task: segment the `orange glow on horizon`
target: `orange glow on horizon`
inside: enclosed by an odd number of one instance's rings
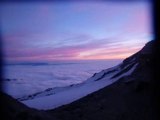
[[[96,49],[98,50],[88,51],[80,53],[80,55],[75,58],[78,59],[83,60],[87,59],[91,60],[92,59],[124,59],[134,54],[140,50],[142,48],[139,46],[132,48],[127,48],[115,49],[111,50],[103,49],[104,50],[98,49],[100,50]]]

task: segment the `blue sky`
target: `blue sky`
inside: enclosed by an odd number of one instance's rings
[[[125,2],[121,3],[109,2],[57,2],[53,3],[29,3],[1,4],[1,15],[3,42],[4,59],[7,61],[41,61],[64,60],[70,60],[77,59],[75,60],[88,59],[123,59],[136,52],[143,47],[146,42],[153,39],[152,26],[152,21],[151,8],[149,2],[137,2],[129,3]]]

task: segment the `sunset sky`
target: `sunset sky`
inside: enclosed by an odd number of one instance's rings
[[[3,46],[4,60],[9,61],[41,61],[64,60],[75,60],[98,59],[123,59],[131,55],[139,50],[144,46],[146,42],[153,39],[151,20],[152,17],[150,3],[148,2],[134,2],[130,3],[126,2],[121,3],[111,2],[55,2],[53,3],[23,3],[1,4],[0,8],[1,12],[1,28],[3,40]]]

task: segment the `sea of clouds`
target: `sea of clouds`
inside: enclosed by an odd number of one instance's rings
[[[95,73],[100,72],[100,71],[116,65],[120,63],[122,61],[120,60],[91,60],[87,61],[81,61],[59,62],[55,62],[47,64],[16,64],[4,65],[3,69],[4,71],[4,80],[3,84],[4,92],[14,97],[14,98],[18,98],[24,96],[24,95],[28,95],[45,90],[48,88],[61,87],[73,84],[76,84],[81,83],[89,78]]]

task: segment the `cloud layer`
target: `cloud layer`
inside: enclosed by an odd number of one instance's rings
[[[151,11],[150,4],[146,2],[134,3],[131,4],[127,3],[120,4],[107,2],[93,3],[65,3],[61,3],[47,4],[5,4],[1,6],[1,12],[2,16],[1,19],[2,23],[3,47],[4,59],[7,61],[47,61],[58,60],[81,59],[117,59],[124,58],[138,51],[145,43],[153,38],[153,35],[151,25]]]

